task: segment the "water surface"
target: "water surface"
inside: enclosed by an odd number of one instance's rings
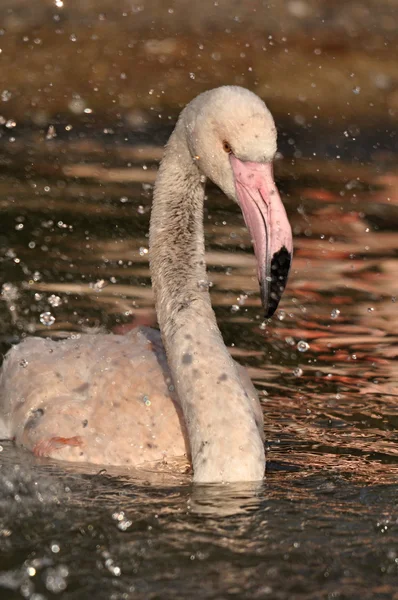
[[[224,337],[234,356],[246,366],[260,391],[264,410],[268,460],[267,475],[262,487],[218,486],[193,487],[188,475],[82,468],[35,458],[7,442],[2,443],[0,474],[0,594],[2,599],[32,598],[98,599],[161,598],[396,598],[398,582],[398,344],[398,218],[397,171],[378,164],[361,165],[330,161],[280,159],[277,163],[278,182],[295,232],[295,254],[290,282],[275,318],[263,322],[250,240],[238,209],[210,186],[206,207],[205,221],[212,299]],[[2,291],[0,337],[3,352],[23,335],[74,335],[91,329],[124,331],[138,323],[156,324],[148,270],[147,237],[152,186],[161,149],[136,140],[135,145],[59,141],[2,151],[0,186]]]

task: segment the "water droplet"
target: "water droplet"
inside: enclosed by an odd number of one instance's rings
[[[139,250],[139,254],[140,256],[144,256],[148,254],[148,248],[144,247],[140,247]]]
[[[298,367],[293,370],[293,372],[294,376],[299,377],[301,377],[303,374],[303,370],[299,367]]]
[[[132,521],[127,519],[122,519],[124,520],[119,521],[117,525],[118,529],[122,531],[126,531],[132,525]]]
[[[47,131],[46,135],[46,139],[49,140],[50,140],[56,137],[57,136],[55,128],[53,125],[50,125]]]
[[[12,95],[10,91],[6,90],[3,90],[1,94],[1,99],[3,102],[7,102],[11,99]]]
[[[151,401],[150,401],[148,396],[146,395],[143,396],[143,401],[146,406],[150,406],[151,405]]]
[[[105,566],[110,572],[112,574],[116,576],[120,576],[121,574],[121,570],[119,566],[114,565],[114,562],[112,558],[111,559],[109,555],[108,556],[105,561]]]
[[[230,309],[232,313],[235,313],[239,311],[240,309],[239,305],[235,304],[233,304]]]
[[[1,291],[1,295],[3,299],[7,302],[13,301],[17,299],[19,295],[18,290],[18,289],[14,284],[10,283],[4,283],[2,286]]]
[[[359,86],[355,86],[357,87],[353,88],[353,90],[352,90],[354,94],[358,95],[360,93],[361,89],[361,87]]]
[[[45,585],[48,591],[58,594],[65,590],[67,587],[66,577],[68,576],[69,572],[67,567],[63,565],[59,565],[54,568],[48,568],[45,577]]]
[[[374,311],[375,310],[374,307],[368,307],[367,311],[370,313]]]
[[[85,106],[85,104],[84,100],[79,97],[77,97],[73,99],[68,103],[68,107],[71,112],[75,114],[82,114],[84,110]]]
[[[47,326],[51,326],[54,324],[55,320],[55,317],[49,312],[47,311],[40,314],[40,321],[43,325]]]
[[[198,280],[198,288],[202,291],[208,291],[210,285],[208,280],[202,279],[203,280]]]
[[[242,294],[236,299],[238,300],[238,304],[239,306],[243,306],[245,303],[248,297],[248,295],[246,294]]]
[[[56,307],[60,306],[62,303],[62,301],[60,297],[56,295],[53,294],[48,298],[48,302],[51,306]]]
[[[52,542],[50,547],[52,552],[55,553],[59,553],[60,551],[60,545],[56,542]]]
[[[26,368],[28,365],[29,364],[27,360],[26,359],[22,359],[19,363],[19,364],[22,368]]]
[[[137,211],[139,214],[143,214],[145,213],[145,209],[144,206],[140,205],[139,205],[137,209]]]
[[[191,72],[190,71],[189,76],[193,81],[195,78],[195,74]]]
[[[98,292],[100,292],[105,288],[107,284],[105,280],[103,279],[99,280],[98,280],[94,283],[90,283],[89,286],[92,289]]]
[[[124,519],[125,515],[124,511],[116,511],[112,514],[112,518],[117,521],[121,521]]]
[[[277,316],[278,320],[282,321],[284,320],[286,316],[286,312],[283,310],[279,310]]]
[[[339,316],[341,311],[338,309],[333,309],[331,313],[331,318],[333,319],[337,319]]]
[[[297,344],[297,348],[299,352],[305,352],[309,350],[310,346],[308,343],[302,340],[300,340]]]

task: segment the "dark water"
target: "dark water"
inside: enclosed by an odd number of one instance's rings
[[[187,475],[85,470],[33,458],[8,442],[2,443],[0,474],[0,598],[41,600],[55,597],[68,599],[237,598],[309,599],[398,598],[398,174],[391,166],[387,172],[379,165],[362,166],[302,159],[278,161],[279,182],[295,234],[295,254],[292,276],[280,309],[270,322],[263,323],[250,241],[238,209],[210,187],[205,218],[213,301],[225,340],[236,357],[250,368],[251,376],[262,393],[268,452],[268,472],[262,487],[208,486],[193,488]],[[0,185],[2,294],[0,334],[3,351],[22,334],[61,335],[94,327],[123,330],[132,323],[155,323],[147,262],[147,229],[157,148],[120,148],[111,152],[97,142],[70,145],[65,141],[29,151],[2,152]],[[120,168],[130,160],[137,171],[98,171],[88,165],[87,178],[66,177],[63,165],[84,162]],[[40,323],[51,318],[56,320],[50,327]]]

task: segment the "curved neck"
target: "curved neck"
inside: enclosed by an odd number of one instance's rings
[[[155,186],[150,228],[150,249],[152,284],[154,289],[158,319],[171,371],[187,426],[195,482],[252,481],[263,479],[265,465],[264,448],[255,420],[251,403],[244,389],[233,361],[223,341],[212,309],[208,290],[205,260],[203,222],[204,180],[191,157],[184,136],[183,125],[180,120],[168,143]]]

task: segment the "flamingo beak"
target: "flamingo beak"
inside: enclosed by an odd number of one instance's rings
[[[283,203],[274,182],[272,163],[243,162],[231,154],[230,160],[234,175],[237,198],[242,211],[245,222],[252,237],[255,254],[257,261],[258,277],[260,285],[262,302],[266,318],[272,317],[278,305],[286,285],[292,258],[293,248],[292,232]]]

